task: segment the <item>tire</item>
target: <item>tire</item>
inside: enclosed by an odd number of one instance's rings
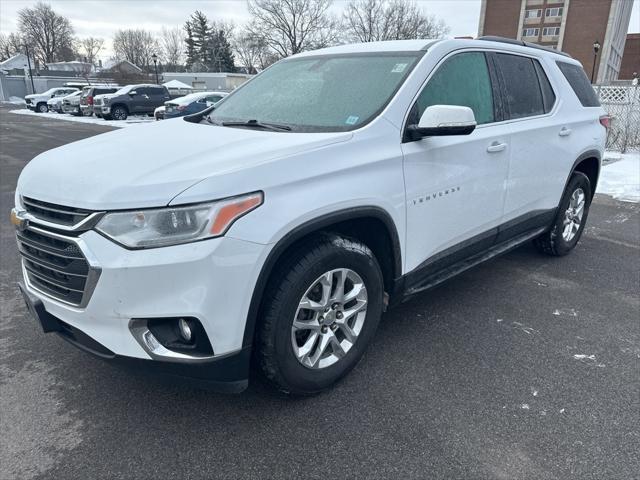
[[[110,117],[114,119],[115,120],[122,120],[122,121],[126,120],[128,116],[128,112],[125,106],[117,105],[113,107],[112,106]]]
[[[274,273],[265,293],[266,301],[261,311],[262,321],[258,328],[256,347],[256,360],[268,382],[280,392],[298,395],[312,395],[327,389],[347,374],[358,363],[376,331],[383,309],[383,278],[378,262],[369,248],[358,241],[330,234],[326,234],[304,245],[290,254],[285,262]],[[343,278],[345,296],[340,296],[335,289]],[[305,297],[313,309],[299,306]],[[358,294],[355,298],[341,304],[343,298]],[[320,291],[326,292],[327,303],[320,296]],[[297,324],[304,328],[294,328],[294,318]],[[309,350],[305,356],[302,352],[306,346]],[[319,300],[317,305],[308,299]],[[321,277],[328,281],[323,286]]]
[[[553,256],[564,256],[574,249],[580,238],[585,227],[592,197],[590,181],[586,175],[580,172],[574,172],[571,177],[563,194],[556,217],[549,231],[534,240],[536,247],[543,253]]]
[[[104,114],[99,117],[105,120],[112,120],[112,119],[111,115],[107,114]]]
[[[39,113],[47,113],[49,110],[48,106],[46,103],[42,102],[36,106],[36,111]]]

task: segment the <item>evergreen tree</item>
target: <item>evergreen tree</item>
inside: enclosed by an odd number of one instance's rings
[[[188,70],[197,59],[196,56],[193,33],[190,21],[186,21],[184,28],[186,33],[185,43],[186,47],[186,61],[185,65]]]
[[[234,62],[234,58],[231,45],[227,37],[227,33],[224,29],[220,28],[213,33],[212,38],[212,50],[214,54],[214,63],[212,66],[213,70],[221,72],[235,72]]]
[[[191,15],[191,19],[190,21],[192,30],[194,50],[199,61],[208,67],[212,66],[211,35],[211,27],[208,19],[205,14],[197,10]]]

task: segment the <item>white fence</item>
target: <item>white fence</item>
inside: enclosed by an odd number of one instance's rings
[[[594,87],[603,107],[612,118],[611,127],[608,132],[607,145],[607,149],[619,151],[624,153],[628,151],[640,149],[640,86],[627,85],[623,86],[600,86]]]

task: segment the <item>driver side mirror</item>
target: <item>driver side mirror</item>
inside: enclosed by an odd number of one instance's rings
[[[428,107],[422,115],[418,125],[410,125],[408,128],[414,138],[419,139],[430,136],[439,136],[468,135],[472,133],[477,125],[473,111],[471,108],[463,106],[443,105],[433,105]]]
[[[129,92],[129,96],[132,96],[137,95],[137,91],[135,90]]]

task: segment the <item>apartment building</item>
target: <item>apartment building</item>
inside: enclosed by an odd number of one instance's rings
[[[539,44],[566,52],[581,62],[589,75],[593,72],[595,83],[605,83],[618,78],[633,4],[633,0],[482,0],[479,29],[479,35],[497,35]],[[596,40],[600,46],[594,68],[594,44]]]

